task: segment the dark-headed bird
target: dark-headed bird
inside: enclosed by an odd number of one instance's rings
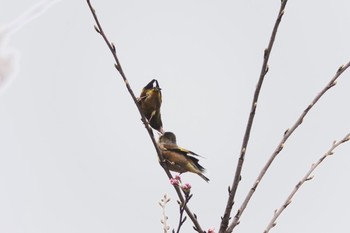
[[[179,147],[176,142],[176,137],[174,133],[170,132],[164,132],[159,138],[158,145],[160,149],[162,155],[168,168],[173,171],[181,173],[187,172],[191,172],[197,174],[207,182],[210,180],[207,177],[202,174],[205,170],[198,162],[199,160],[192,156],[200,156],[193,152],[183,148]]]
[[[146,85],[142,90],[139,98],[138,99],[138,103],[140,104],[141,108],[151,127],[161,133],[163,133],[163,127],[161,117],[160,109],[162,101],[162,98],[161,89],[157,80],[154,79]]]

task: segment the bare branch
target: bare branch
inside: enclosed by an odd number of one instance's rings
[[[336,84],[336,81],[340,76],[350,65],[350,61],[339,68],[333,78],[329,82],[321,91],[312,101],[306,108],[291,128],[285,131],[281,141],[278,145],[273,153],[261,171],[241,206],[234,218],[227,231],[225,232],[232,232],[233,228],[237,225],[241,216],[259,184],[264,176],[266,172],[276,157],[280,152],[283,148],[286,141],[291,135],[302,123],[305,117],[310,110],[327,91]]]
[[[162,208],[163,211],[162,214],[163,219],[162,217],[161,222],[163,225],[163,233],[167,233],[170,227],[169,227],[167,223],[168,217],[166,216],[165,209],[166,204],[172,199],[168,198],[166,194],[164,196],[159,203],[159,204]]]
[[[333,154],[333,151],[340,145],[350,140],[350,134],[347,134],[343,139],[338,142],[334,142],[331,147],[316,163],[312,164],[311,168],[310,169],[300,181],[295,185],[294,189],[287,198],[280,208],[276,211],[275,212],[271,220],[265,230],[264,233],[268,233],[276,224],[276,220],[287,207],[291,202],[293,197],[303,184],[307,181],[311,179],[312,179],[311,173],[324,161],[324,159]]]
[[[114,65],[117,70],[121,76],[125,84],[127,89],[133,100],[141,116],[142,122],[143,122],[153,144],[158,156],[160,163],[169,179],[173,178],[169,170],[165,164],[163,158],[156,141],[152,130],[148,123],[148,122],[144,114],[130,85],[126,77],[118,57],[117,54],[115,45],[109,41],[99,21],[95,10],[91,4],[90,0],[86,0],[96,24],[94,27],[97,33],[99,33],[103,38],[108,47],[112,54],[115,61]],[[186,204],[185,209],[187,214],[190,218],[193,223],[195,228],[198,232],[202,233],[203,231],[196,217],[190,210]],[[185,200],[178,186],[174,186],[176,192],[181,202],[184,203]]]
[[[264,58],[259,78],[255,91],[252,104],[251,109],[246,128],[240,153],[240,156],[238,160],[235,174],[233,182],[231,188],[229,188],[229,195],[225,210],[220,226],[219,233],[224,233],[226,230],[229,222],[232,209],[234,202],[235,195],[241,178],[241,173],[247,148],[255,114],[257,106],[259,94],[265,77],[269,69],[268,64],[269,59],[275,39],[279,25],[283,16],[285,7],[287,3],[287,0],[282,0],[280,8],[270,39],[268,46],[264,51]]]
[[[153,132],[149,125],[147,120],[143,113],[143,112],[133,91],[125,75],[117,55],[115,45],[109,41],[99,21],[95,10],[92,6],[90,2],[90,0],[87,0],[88,5],[90,9],[96,23],[94,27],[97,33],[99,33],[103,38],[108,47],[112,54],[115,61],[114,65],[117,70],[121,76],[125,84],[127,89],[133,100],[138,109],[143,121],[155,148],[159,157],[160,161],[163,161],[162,156],[159,149],[157,145],[157,143],[154,137]]]
[[[192,196],[192,194],[187,194],[189,195],[185,195],[185,201],[183,204],[182,202],[178,202],[179,206],[179,214],[180,212],[178,227],[176,233],[180,233],[180,230],[183,224],[186,220],[186,217],[183,217],[183,215],[185,208],[187,205]]]

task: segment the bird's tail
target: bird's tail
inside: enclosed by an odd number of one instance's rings
[[[208,178],[204,175],[201,173],[196,173],[207,182],[211,181],[208,179],[210,178]]]

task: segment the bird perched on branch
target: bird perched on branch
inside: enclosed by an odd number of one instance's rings
[[[176,142],[176,137],[174,133],[170,132],[164,132],[159,138],[158,145],[162,154],[164,161],[169,169],[170,170],[181,173],[187,172],[191,172],[197,174],[207,182],[210,180],[202,174],[205,170],[198,162],[199,160],[192,156],[200,156],[193,152],[183,148],[179,147]]]
[[[162,101],[162,98],[161,89],[157,80],[154,79],[146,85],[142,90],[139,98],[138,99],[138,103],[140,104],[141,108],[151,127],[161,133],[163,133],[163,127],[161,117],[160,109]]]

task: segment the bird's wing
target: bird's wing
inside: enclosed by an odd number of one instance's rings
[[[172,151],[183,154],[184,155],[192,155],[200,157],[204,157],[202,156],[201,156],[191,151],[184,148],[173,145],[167,144],[165,144],[165,148],[170,151]]]
[[[194,157],[190,155],[200,156],[190,151],[180,147],[175,147],[177,148],[168,149],[169,151],[174,152],[177,154],[180,154],[184,156],[184,157],[187,161],[191,161],[191,164],[194,165],[195,168],[202,172],[206,171],[204,170],[206,169],[199,164],[199,159],[198,159],[195,157]]]
[[[205,158],[203,156],[199,155],[192,151],[179,147],[180,150],[188,152],[186,153],[192,155],[197,156],[203,158]]]

